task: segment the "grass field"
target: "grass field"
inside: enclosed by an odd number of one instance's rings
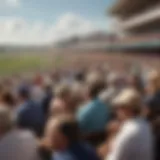
[[[123,64],[127,62],[131,62],[148,65],[152,65],[158,67],[159,69],[160,65],[160,57],[134,55],[124,54],[108,54],[104,52],[97,52],[97,51],[93,53],[91,52],[83,52],[78,53],[74,51],[62,51],[61,54],[52,53],[52,52],[48,53],[44,53],[38,54],[40,53],[36,53],[10,54],[0,54],[0,75],[3,76],[12,74],[17,73],[35,71],[40,71],[45,69],[49,69],[49,70],[55,67],[62,67],[64,68],[69,66],[70,67],[80,66],[87,65],[91,66],[91,65],[108,63],[115,67],[119,69]]]
[[[54,58],[50,58],[49,56],[41,55],[37,55],[27,54],[28,53],[21,55],[15,55],[15,53],[13,57],[13,55],[0,55],[0,75],[7,75],[11,74],[24,72],[26,71],[41,70],[45,69],[49,67],[54,64],[54,66],[57,66],[61,64],[61,58],[58,56],[57,56]]]

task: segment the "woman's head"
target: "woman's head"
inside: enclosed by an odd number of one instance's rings
[[[116,96],[115,99],[114,98],[112,104],[115,108],[115,109],[117,116],[120,120],[124,120],[130,118],[136,117],[136,116],[140,115],[142,107],[141,96],[137,90],[130,88],[128,88],[123,90],[119,93],[120,94]]]
[[[59,85],[55,88],[54,94],[56,98],[57,97],[67,102],[68,101],[70,101],[71,95],[71,89],[69,85],[64,83]]]

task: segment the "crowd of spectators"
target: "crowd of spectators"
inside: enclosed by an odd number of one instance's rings
[[[110,68],[103,65],[90,67],[78,67],[70,69],[57,69],[52,72],[39,73],[34,75],[20,76],[22,75],[14,75],[3,79],[0,83],[0,159],[3,160],[160,160],[160,72],[155,69],[151,69],[145,72],[139,68],[134,70],[126,69],[123,73],[114,71]]]

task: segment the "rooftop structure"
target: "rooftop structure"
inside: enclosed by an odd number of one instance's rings
[[[109,11],[112,16],[116,17],[117,21],[116,28],[117,33],[124,35],[119,41],[114,44],[113,48],[119,48],[123,49],[127,48],[132,49],[151,49],[156,48],[156,49],[160,48],[160,0],[117,0],[117,1],[114,6],[111,7],[110,11]]]
[[[119,20],[119,27],[124,31],[138,33],[155,32],[160,31],[160,1],[158,0],[118,0],[118,2],[110,9],[110,13],[114,16],[116,16]]]

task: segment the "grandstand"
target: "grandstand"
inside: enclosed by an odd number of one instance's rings
[[[122,32],[126,35],[113,45],[115,49],[120,50],[136,50],[143,51],[141,50],[147,51],[154,50],[156,51],[160,49],[160,1],[158,0],[132,0],[134,1],[128,0],[118,0],[111,8],[109,12],[115,17],[118,19],[117,25],[119,29],[118,32]]]

